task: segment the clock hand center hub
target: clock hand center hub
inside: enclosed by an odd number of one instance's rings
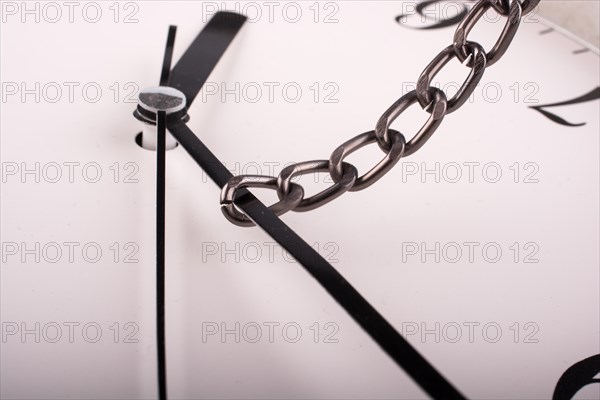
[[[135,117],[143,123],[142,133],[135,139],[140,146],[149,150],[156,150],[157,146],[157,135],[156,118],[158,111],[165,111],[168,118],[173,119],[179,118],[187,122],[189,119],[187,112],[185,95],[180,91],[174,88],[166,86],[147,87],[138,94],[138,104],[137,109],[133,113]],[[166,149],[169,150],[177,147],[177,142],[169,132],[166,138]]]

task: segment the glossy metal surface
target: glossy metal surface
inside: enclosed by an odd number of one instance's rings
[[[424,145],[438,128],[447,112],[447,100],[445,94],[440,90],[436,88],[429,88],[433,95],[433,102],[427,109],[430,113],[430,117],[423,126],[407,144],[404,154],[405,157],[411,155]],[[418,101],[418,95],[417,91],[411,91],[403,96],[398,100],[387,110],[383,114],[376,125],[375,132],[379,144],[382,149],[386,149],[386,136],[389,136],[389,127],[396,118],[409,107]]]
[[[237,209],[234,203],[237,190],[243,188],[248,188],[252,187],[259,188],[277,189],[277,179],[272,177],[253,175],[233,177],[223,189],[221,193],[221,199],[222,211],[226,218],[237,225],[249,227],[255,225],[254,222],[243,213]],[[281,215],[297,206],[303,198],[304,192],[301,186],[291,183],[291,188],[289,194],[282,200],[269,207],[277,216]]]
[[[465,47],[469,50],[469,54],[474,62],[470,72],[462,85],[454,96],[448,100],[447,114],[454,112],[466,102],[477,86],[481,79],[485,70],[486,64],[486,53],[480,45],[474,42],[466,42]],[[422,108],[426,109],[432,101],[431,94],[431,83],[433,79],[449,61],[458,56],[456,51],[454,45],[450,45],[440,52],[423,71],[417,82],[416,94]]]
[[[328,188],[308,198],[302,200],[293,210],[299,212],[310,211],[330,202],[352,188],[357,179],[358,173],[356,168],[352,165],[347,163],[343,163],[341,178]],[[330,160],[315,160],[294,164],[287,167],[282,170],[277,179],[277,191],[279,198],[283,200],[288,197],[293,189],[291,179],[297,176],[312,173],[326,173],[330,171],[329,166]]]
[[[406,143],[403,135],[396,131],[390,131],[391,139],[391,147],[384,158],[370,170],[358,178],[350,191],[360,191],[372,185],[391,169],[401,158],[405,150]],[[363,147],[378,141],[375,131],[370,131],[359,135],[349,140],[338,147],[331,155],[329,166],[331,175],[334,181],[339,181],[342,177],[342,167],[344,158]]]
[[[469,51],[467,44],[467,37],[472,29],[480,19],[494,5],[489,1],[481,1],[476,4],[458,26],[455,32],[453,45],[458,59],[463,62],[473,53]],[[516,1],[513,1],[503,29],[498,39],[490,51],[486,51],[486,67],[491,66],[502,57],[510,45],[518,29],[521,19],[522,12],[520,4]],[[472,67],[473,61],[472,58],[467,65]]]
[[[401,158],[413,154],[423,146],[438,128],[445,116],[459,109],[469,98],[479,83],[487,67],[498,61],[508,48],[519,27],[521,18],[537,6],[539,0],[526,0],[522,2],[515,0],[480,0],[468,12],[458,26],[453,37],[453,43],[442,50],[425,68],[417,80],[416,89],[405,94],[387,109],[376,123],[375,130],[361,134],[347,141],[334,150],[328,163],[328,170],[335,185],[307,199],[302,200],[303,190],[296,188],[290,180],[295,176],[311,173],[325,172],[325,161],[312,161],[297,163],[285,168],[278,177],[262,177],[260,181],[246,186],[275,187],[281,201],[274,206],[280,214],[289,210],[300,211],[308,211],[327,203],[347,191],[357,191],[367,188],[378,180],[394,166]],[[508,18],[500,36],[488,54],[477,41],[468,41],[467,36],[480,19],[491,7]],[[447,94],[431,85],[433,79],[454,57],[471,69],[469,74],[453,98],[447,99]],[[420,130],[407,142],[400,132],[388,129],[392,122],[410,106],[417,102],[431,115]],[[386,155],[384,159],[362,176],[357,177],[356,167],[342,161],[346,156],[375,141]],[[241,226],[253,226],[252,222],[233,206],[233,196],[237,187],[248,182],[251,176],[242,176],[231,179],[225,186],[222,193],[221,204],[225,206],[222,211],[230,221]]]

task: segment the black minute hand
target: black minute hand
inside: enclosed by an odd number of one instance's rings
[[[179,90],[185,94],[187,108],[192,103],[216,65],[245,22],[247,17],[239,14],[228,12],[217,12],[199,34],[171,71],[169,82],[169,86]]]

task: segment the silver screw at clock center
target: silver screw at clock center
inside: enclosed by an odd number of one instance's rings
[[[167,86],[159,86],[143,89],[138,96],[138,106],[133,115],[144,124],[141,135],[137,140],[139,145],[144,148],[150,150],[156,150],[157,142],[156,115],[158,111],[166,111],[167,117],[176,118],[180,118],[186,121],[189,120],[186,108],[186,97],[181,91]],[[177,147],[177,142],[171,134],[167,132],[166,139],[166,151]]]

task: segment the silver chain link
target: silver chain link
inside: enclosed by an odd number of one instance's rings
[[[236,207],[234,203],[237,189],[253,187],[275,189],[280,201],[269,207],[278,216],[290,211],[302,212],[315,209],[333,200],[348,191],[360,191],[372,185],[390,170],[400,159],[411,155],[421,148],[438,128],[445,116],[462,107],[479,83],[486,68],[494,64],[504,55],[516,33],[522,17],[534,10],[540,0],[479,0],[469,11],[456,29],[452,44],[441,51],[425,68],[417,81],[416,89],[405,94],[384,112],[377,122],[374,130],[363,133],[347,141],[335,149],[328,160],[319,160],[297,163],[284,168],[277,177],[253,175],[235,176],[223,187],[220,200],[223,213],[230,222],[240,226],[255,226],[253,222]],[[497,41],[490,51],[486,52],[478,42],[466,40],[469,33],[485,13],[491,9],[506,18],[506,24]],[[449,100],[443,91],[430,85],[433,79],[454,57],[471,69],[470,73],[455,95]],[[389,128],[395,119],[416,102],[431,115],[412,139],[407,141],[402,133]],[[353,165],[343,161],[347,156],[363,147],[376,142],[386,156],[370,170],[361,176]],[[294,177],[312,173],[329,173],[334,182],[332,186],[308,198],[304,198],[304,189],[298,184],[291,181]]]

